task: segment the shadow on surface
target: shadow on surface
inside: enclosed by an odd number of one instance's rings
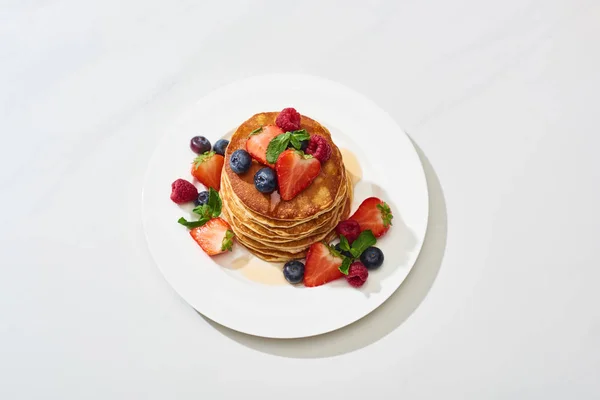
[[[440,269],[446,245],[447,233],[447,217],[445,201],[440,183],[431,165],[420,148],[413,142],[424,168],[429,194],[429,219],[423,247],[413,268],[400,287],[388,300],[370,314],[352,324],[333,332],[308,338],[292,339],[271,339],[253,336],[238,332],[222,326],[204,317],[213,327],[231,339],[250,348],[266,353],[290,358],[319,358],[330,357],[347,353],[360,349],[378,341],[399,327],[416,310],[431,288]]]

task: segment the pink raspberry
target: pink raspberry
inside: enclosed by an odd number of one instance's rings
[[[172,192],[170,197],[172,201],[178,204],[181,204],[195,200],[198,196],[198,192],[195,186],[191,183],[183,179],[178,179],[172,183]]]
[[[311,135],[308,146],[305,153],[312,155],[319,160],[322,164],[326,162],[330,157],[332,152],[331,147],[325,138],[319,135]]]
[[[357,221],[351,220],[348,220],[339,222],[335,229],[336,233],[339,235],[344,235],[350,244],[351,244],[357,239],[361,232],[360,226]]]
[[[361,287],[366,281],[368,277],[368,271],[366,267],[359,261],[355,261],[350,265],[348,275],[346,275],[346,279],[350,285],[356,288]]]
[[[280,128],[285,132],[299,130],[301,126],[301,115],[293,108],[284,108],[279,114],[276,119],[276,125]]]

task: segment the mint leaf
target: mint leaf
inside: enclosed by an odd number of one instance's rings
[[[290,142],[295,149],[300,150],[301,150],[302,144],[301,142],[309,139],[311,137],[310,136],[305,129],[301,129],[303,130],[291,131],[293,132],[287,132],[290,133]]]
[[[207,203],[208,208],[210,213],[213,217],[217,217],[221,214],[222,206],[222,201],[217,191],[212,188],[209,188],[209,197]]]
[[[262,124],[260,127],[252,131],[249,135],[249,137],[260,133],[261,131],[262,133],[263,128]]]
[[[340,235],[340,248],[344,251],[350,251],[350,247],[349,243],[347,239],[344,235]]]
[[[293,134],[290,138],[290,142],[295,149],[300,150],[301,148],[301,143]]]
[[[178,221],[178,223],[190,229],[204,225],[204,224],[210,220],[210,217],[203,217],[197,221],[187,221],[185,218],[181,217]]]
[[[192,212],[201,216],[202,217],[209,216],[210,214],[210,210],[208,205],[207,204],[203,204],[203,205],[198,206],[193,209]]]
[[[375,245],[377,241],[371,230],[366,230],[361,232],[359,236],[353,243],[350,251],[354,258],[358,258],[368,247]]]
[[[292,136],[293,137],[294,137],[300,142],[306,140],[307,140],[311,137],[305,129],[301,129],[303,130],[299,130],[293,131],[291,132]]]
[[[349,268],[352,262],[352,259],[347,257],[345,257],[341,266],[338,268],[341,273],[345,275],[348,275]]]
[[[288,145],[290,140],[291,132],[287,132],[277,136],[271,140],[267,148],[267,152],[266,157],[268,163],[272,164],[276,162],[280,154],[286,149]]]

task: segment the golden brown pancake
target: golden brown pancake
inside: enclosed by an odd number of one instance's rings
[[[279,261],[283,262],[304,257],[308,248],[315,242],[332,240],[335,236],[334,228],[340,220],[346,219],[349,215],[353,190],[351,178],[346,172],[340,151],[331,140],[328,130],[312,119],[302,116],[301,124],[311,135],[318,134],[324,137],[329,143],[332,149],[332,156],[322,167],[319,175],[305,190],[289,201],[282,201],[277,192],[269,195],[261,194],[254,186],[253,178],[256,171],[264,166],[255,161],[247,173],[240,175],[233,172],[229,166],[229,158],[236,149],[245,149],[246,141],[251,132],[262,125],[274,124],[278,113],[268,112],[255,115],[241,125],[233,135],[225,154],[225,165],[221,180],[221,197],[223,201],[223,217],[230,223],[239,243],[248,248],[253,254],[267,261]]]
[[[278,196],[270,194],[263,194],[257,191],[254,185],[254,175],[263,165],[254,160],[249,171],[244,174],[239,175],[232,171],[229,164],[229,159],[234,150],[245,149],[247,139],[252,131],[264,125],[274,124],[279,112],[266,112],[254,115],[240,126],[233,135],[227,148],[225,155],[224,172],[234,193],[249,210],[267,218],[291,222],[305,219],[325,210],[333,204],[343,183],[344,169],[341,154],[333,142],[329,131],[317,122],[305,116],[301,116],[301,129],[305,129],[312,135],[316,134],[322,136],[329,142],[332,149],[332,154],[330,159],[322,165],[321,171],[312,184],[290,201],[277,200]]]

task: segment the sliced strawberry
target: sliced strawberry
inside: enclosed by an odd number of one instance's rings
[[[266,126],[259,128],[253,132],[246,142],[246,149],[251,156],[256,160],[265,165],[274,166],[267,162],[266,156],[267,148],[271,140],[277,136],[284,133],[282,129],[275,125],[266,125]]]
[[[388,204],[375,197],[371,197],[364,200],[356,211],[349,219],[358,222],[362,231],[371,230],[376,238],[385,234],[389,229],[392,224],[393,215]]]
[[[322,242],[318,242],[311,245],[306,256],[304,282],[305,286],[310,287],[319,286],[340,278],[344,276],[338,268],[342,265],[343,259],[341,256],[335,254],[329,246]]]
[[[209,256],[217,255],[226,251],[230,251],[232,247],[234,234],[229,225],[226,221],[220,218],[213,218],[203,225],[190,230],[190,234],[192,237]]]
[[[194,161],[191,171],[192,175],[205,186],[209,189],[211,187],[219,192],[220,186],[221,174],[224,162],[224,157],[215,153],[214,151],[210,151],[198,156]]]
[[[280,154],[275,167],[277,175],[280,195],[283,200],[291,200],[302,191],[310,185],[319,174],[321,167],[319,160],[310,155],[306,155],[293,149],[289,149]]]

